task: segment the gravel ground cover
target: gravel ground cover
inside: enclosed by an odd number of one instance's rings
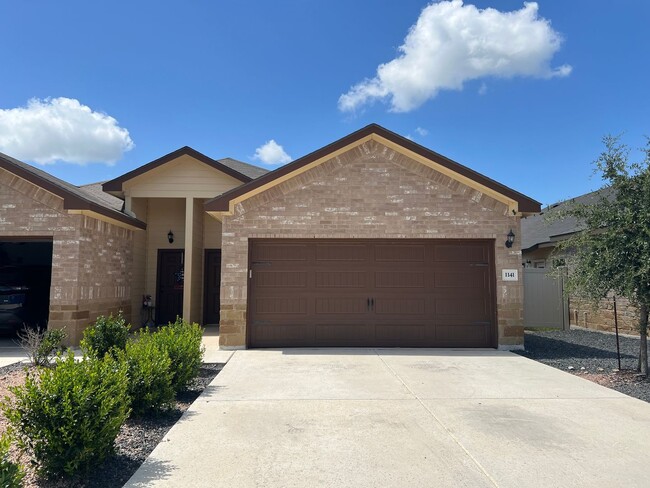
[[[638,361],[639,339],[628,337],[620,337],[621,370],[618,369],[615,335],[592,331],[575,329],[566,331],[559,330],[547,331],[525,331],[525,351],[517,351],[518,354],[585,378],[633,397],[650,403],[650,380],[638,375],[636,370]]]
[[[115,453],[94,469],[88,476],[62,480],[45,480],[37,478],[32,470],[28,470],[28,474],[25,483],[25,488],[83,488],[87,487],[108,488],[122,487],[145,460],[169,430],[223,368],[224,364],[204,363],[194,384],[188,390],[177,397],[175,408],[161,414],[132,418],[123,425],[115,442]],[[0,398],[10,393],[6,387],[22,384],[25,374],[25,365],[19,363],[0,368]],[[0,433],[7,429],[5,420],[0,412]],[[23,457],[20,461],[25,465],[29,460]],[[13,454],[18,457],[18,451],[14,447]]]

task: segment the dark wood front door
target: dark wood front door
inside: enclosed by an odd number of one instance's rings
[[[209,249],[205,251],[205,268],[204,275],[205,279],[204,288],[205,292],[204,301],[204,325],[209,325],[218,324],[220,319],[220,292],[221,270],[221,249]]]
[[[155,315],[157,324],[162,325],[175,321],[178,316],[182,316],[183,308],[184,268],[184,250],[180,249],[175,249],[171,250],[158,250],[157,283],[157,294]]]
[[[364,346],[389,347],[496,347],[494,241],[460,240],[278,240],[252,240],[250,260],[251,270],[248,325],[250,347]]]

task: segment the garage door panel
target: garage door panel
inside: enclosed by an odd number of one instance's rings
[[[380,288],[425,288],[425,273],[422,271],[397,271],[378,271],[374,273],[375,281],[375,287]]]
[[[364,271],[351,271],[334,270],[330,271],[315,271],[315,286],[318,288],[368,288],[368,273]]]
[[[395,263],[408,262],[410,263],[417,262],[423,263],[425,259],[426,246],[424,243],[418,244],[402,244],[389,243],[385,244],[379,244],[375,245],[375,260],[379,262],[391,262]]]
[[[463,298],[463,299],[447,297],[436,297],[434,300],[436,318],[447,316],[458,317],[465,321],[472,321],[482,319],[484,320],[489,317],[489,304],[482,296],[474,299]]]
[[[308,261],[310,253],[310,246],[308,244],[294,243],[286,243],[286,240],[284,244],[267,242],[252,247],[251,254],[252,261],[272,262],[293,261]]]
[[[307,322],[287,325],[278,323],[274,324],[256,324],[252,330],[251,341],[258,347],[299,347],[313,344],[315,339],[315,329],[314,325]]]
[[[338,346],[345,347],[355,347],[370,346],[374,344],[374,329],[373,325],[354,322],[348,323],[328,323],[315,325],[315,339],[317,344],[332,347]]]
[[[420,315],[424,316],[426,313],[426,297],[406,297],[379,297],[375,299],[374,306],[374,312],[379,315]]]
[[[263,298],[255,298],[254,303],[256,313],[264,315],[306,315],[308,307],[306,298],[302,297],[265,297]]]
[[[483,347],[490,342],[491,329],[490,324],[480,325],[446,324],[442,323],[436,327],[436,343],[441,345],[438,347]]]
[[[250,283],[249,310],[249,345],[254,347],[346,346],[419,347],[494,347],[496,339],[494,281],[495,273],[490,241],[392,240],[369,239],[356,241],[318,240],[303,241],[277,240],[270,247],[267,241],[251,241],[251,256],[253,275]],[[289,245],[290,252],[277,251],[285,245]],[[257,246],[267,249],[263,252],[257,252]]]
[[[299,288],[303,289],[307,285],[308,275],[308,271],[283,271],[269,270],[257,271],[256,269],[256,281],[255,285],[260,288]]]
[[[359,262],[361,261],[369,261],[368,246],[364,244],[344,243],[331,243],[333,244],[321,245],[316,245],[316,262],[325,261]]]
[[[318,297],[315,301],[315,313],[320,315],[333,314],[364,314],[368,313],[367,298],[363,297],[356,297],[334,296],[332,297]]]
[[[398,325],[388,324],[378,324],[376,327],[376,343],[378,347],[422,347],[426,342],[426,328],[424,324],[415,324],[403,323]]]
[[[489,261],[489,255],[485,246],[477,243],[466,243],[455,241],[450,243],[435,246],[433,255],[436,262],[473,262],[482,263]]]

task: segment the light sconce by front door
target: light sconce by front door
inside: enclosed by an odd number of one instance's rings
[[[172,231],[170,230],[167,235],[168,240],[171,245],[174,241],[174,235]]]
[[[511,228],[509,232],[507,235],[507,239],[505,243],[505,245],[507,248],[511,248],[514,242],[515,236],[515,235]]]

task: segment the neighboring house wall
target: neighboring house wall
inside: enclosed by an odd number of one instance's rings
[[[572,296],[568,296],[569,312],[569,322],[570,326],[576,326],[594,330],[611,332],[615,332],[615,324],[612,295],[610,297],[601,300],[596,304]],[[636,334],[638,325],[638,310],[630,304],[626,298],[617,297],[617,315],[619,332]],[[552,253],[555,247],[546,247],[528,251],[523,251],[522,258],[524,265],[528,267],[543,267],[538,264],[544,262],[549,272],[552,265]]]
[[[131,249],[134,232],[87,216],[69,214],[63,207],[63,199],[0,168],[0,207],[3,211],[0,220],[0,235],[7,237],[51,237],[53,241],[52,274],[50,293],[50,310],[48,328],[66,328],[69,343],[77,344],[84,328],[101,314],[105,315],[123,310],[127,318],[130,318],[131,308],[130,270],[132,265]]]
[[[546,247],[544,248],[540,248],[530,251],[523,251],[522,256],[523,263],[525,267],[541,268],[542,267],[546,268],[551,266],[551,255],[553,248]]]
[[[570,324],[576,326],[594,330],[611,332],[615,332],[614,306],[612,297],[600,300],[596,305],[570,296],[569,303],[569,312]],[[616,304],[617,312],[616,314],[619,332],[629,334],[638,334],[638,330],[639,314],[637,309],[631,305],[626,298],[616,297]]]
[[[501,269],[522,267],[518,241],[510,250],[504,246],[505,236],[511,228],[518,236],[520,219],[510,215],[506,205],[374,141],[370,141],[236,205],[234,215],[223,217],[221,312],[220,344],[229,347],[240,347],[246,345],[246,323],[249,238],[458,238],[495,240],[498,329],[499,346],[519,346],[523,344],[523,282],[502,282]]]

